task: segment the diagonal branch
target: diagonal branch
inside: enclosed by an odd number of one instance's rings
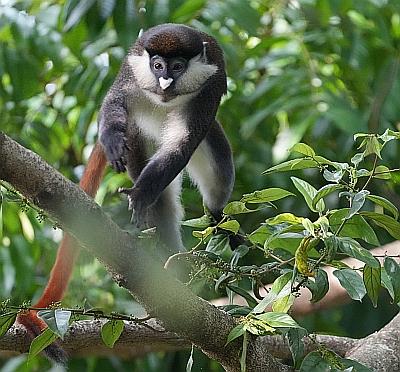
[[[146,310],[152,316],[160,320],[165,328],[197,346],[211,358],[221,363],[227,371],[240,371],[239,359],[241,344],[239,339],[225,345],[229,333],[236,324],[232,317],[190,292],[188,288],[174,278],[143,250],[132,236],[118,227],[90,197],[46,163],[37,155],[21,146],[0,131],[0,178],[8,182],[34,203],[57,220],[64,231],[77,239],[84,249],[90,252],[102,263],[116,283],[126,289]],[[249,340],[247,364],[247,371],[289,371],[293,369],[277,362],[268,354],[259,341]]]

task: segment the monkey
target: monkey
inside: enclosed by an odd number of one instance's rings
[[[126,195],[132,212],[131,223],[137,227],[156,227],[162,247],[161,257],[165,258],[174,253],[185,250],[181,239],[180,224],[184,214],[180,199],[182,172],[184,168],[201,193],[205,207],[216,221],[221,221],[223,209],[228,202],[233,188],[235,174],[231,146],[216,116],[221,99],[227,89],[224,55],[221,48],[215,39],[207,34],[190,27],[178,24],[162,24],[149,29],[140,36],[127,53],[119,72],[103,101],[98,114],[98,140],[90,157],[80,183],[80,188],[94,198],[108,163],[118,173],[127,172],[133,183],[132,188],[121,188],[119,192]],[[79,249],[79,244],[72,238],[64,234],[50,278],[42,296],[33,307],[46,307],[61,300],[66,290]],[[45,326],[33,310],[18,317],[18,321],[24,325],[32,336],[38,335]],[[67,356],[58,351],[59,345],[53,345],[45,350],[48,359],[64,364]]]

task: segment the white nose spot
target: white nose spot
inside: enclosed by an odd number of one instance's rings
[[[173,78],[170,78],[166,79],[162,77],[159,78],[159,83],[162,89],[164,90],[168,88],[171,84],[173,82]]]

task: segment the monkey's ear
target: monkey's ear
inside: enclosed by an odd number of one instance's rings
[[[207,62],[207,50],[208,42],[203,42],[203,50],[200,57],[202,62],[206,64]]]

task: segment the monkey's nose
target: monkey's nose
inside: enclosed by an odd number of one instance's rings
[[[164,90],[168,88],[171,84],[173,82],[173,78],[171,78],[165,79],[164,77],[160,77],[159,80],[160,87]]]

